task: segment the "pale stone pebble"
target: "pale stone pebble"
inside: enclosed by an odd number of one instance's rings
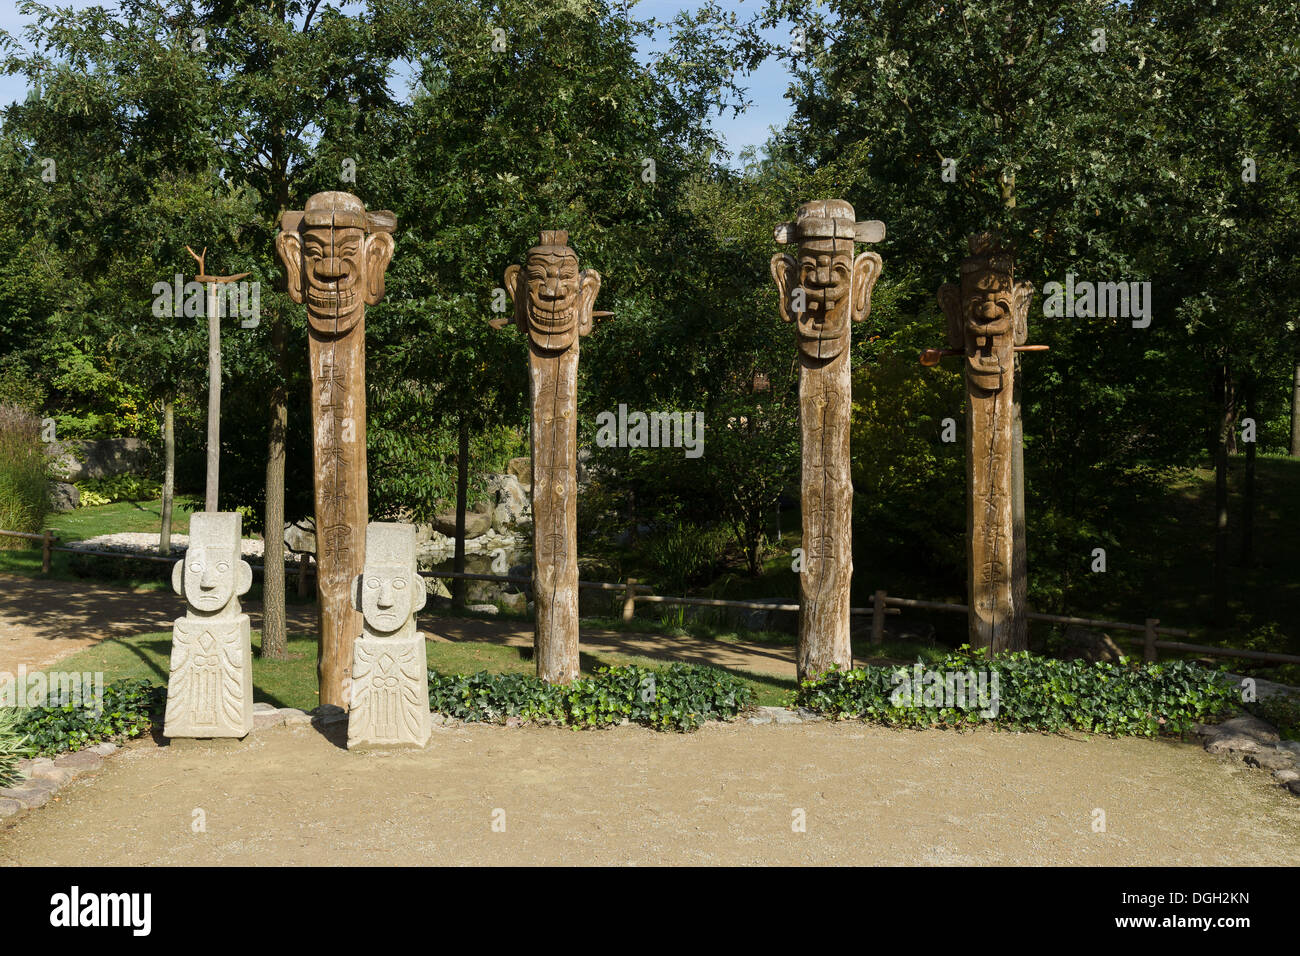
[[[92,753],[102,756],[110,755],[117,751],[119,747],[116,743],[110,742],[103,742],[87,749]]]
[[[13,815],[20,811],[24,808],[22,803],[17,800],[9,798],[0,798],[0,819]]]
[[[282,708],[279,712],[284,718],[286,725],[293,725],[310,724],[312,719],[311,715],[301,709],[293,708]]]
[[[1300,771],[1293,769],[1280,769],[1273,772],[1274,777],[1279,783],[1288,784],[1293,781],[1300,781]]]
[[[273,713],[278,711],[279,709],[267,702],[255,702],[253,705],[253,710],[254,714],[261,713]]]
[[[102,766],[103,757],[90,750],[84,750],[79,752],[64,754],[55,759],[55,767],[72,770],[76,772],[82,772],[94,770]]]
[[[253,727],[254,731],[283,726],[286,722],[285,716],[276,709],[268,711],[255,711],[253,715]]]

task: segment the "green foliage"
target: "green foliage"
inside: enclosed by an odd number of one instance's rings
[[[29,754],[30,748],[22,727],[22,712],[15,708],[1,708],[0,713],[0,789],[16,785],[22,779],[17,768],[17,762]]]
[[[14,405],[0,405],[0,529],[32,533],[40,531],[49,509],[48,462],[44,447],[40,440],[40,420],[27,410]],[[15,539],[7,539],[0,547],[9,547]]]
[[[1277,727],[1281,738],[1289,740],[1300,740],[1300,696],[1289,694],[1277,694],[1261,699],[1246,707],[1256,715]]]
[[[138,737],[147,732],[161,716],[166,698],[166,688],[139,677],[115,681],[105,687],[102,709],[98,713],[71,702],[58,706],[41,706],[22,710],[16,723],[36,753],[49,756],[68,751],[77,751],[103,741],[114,741]]]
[[[158,499],[161,493],[161,482],[146,476],[127,474],[121,474],[113,476],[80,481],[75,484],[80,493],[80,505],[84,507],[104,505],[124,501],[152,501]]]
[[[684,595],[688,587],[713,569],[721,560],[727,547],[729,535],[726,529],[697,525],[688,521],[675,520],[666,522],[664,527],[656,530],[643,544],[645,559],[660,575],[667,594]]]
[[[925,727],[967,727],[983,723],[1013,729],[1048,732],[1078,731],[1118,736],[1154,736],[1188,731],[1192,725],[1230,712],[1240,703],[1237,688],[1217,672],[1183,660],[1140,665],[1124,660],[1117,664],[1039,657],[1024,652],[991,658],[979,653],[955,653],[925,669],[940,675],[984,672],[990,692],[995,675],[999,685],[997,714],[982,718],[979,707],[909,705],[905,695],[895,695],[902,685],[895,677],[901,671],[911,678],[912,670],[890,666],[866,666],[847,671],[833,671],[816,679],[803,682],[795,698],[799,705],[835,718],[860,718],[898,726]]]
[[[549,685],[533,675],[482,673],[450,676],[429,671],[431,709],[462,720],[502,723],[509,718],[581,728],[605,727],[627,721],[661,730],[692,731],[709,719],[730,720],[753,701],[754,690],[741,679],[707,667],[675,663],[663,669],[649,669],[633,665],[599,668],[593,676],[580,678],[569,685]]]

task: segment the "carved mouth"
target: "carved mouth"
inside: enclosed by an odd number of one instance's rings
[[[530,319],[535,326],[546,331],[559,332],[566,331],[573,325],[577,312],[576,297],[572,296],[562,300],[550,300],[539,298],[535,293],[530,293]]]
[[[334,314],[343,314],[351,312],[356,306],[358,297],[355,289],[351,288],[336,290],[321,290],[314,288],[308,288],[308,304],[313,310]]]

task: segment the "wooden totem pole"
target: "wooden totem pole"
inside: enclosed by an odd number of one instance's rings
[[[532,494],[534,535],[535,656],[538,676],[550,683],[568,683],[577,677],[579,669],[577,529],[576,385],[580,337],[589,334],[596,314],[592,309],[601,284],[600,274],[592,269],[581,270],[565,231],[542,231],[539,245],[529,249],[525,266],[510,265],[505,272],[505,287],[514,304],[514,322],[528,338],[531,405]],[[502,328],[510,321],[504,318],[491,320],[494,328]]]
[[[969,638],[971,646],[987,648],[993,653],[1027,649],[1027,629],[1016,627],[1017,608],[1014,578],[1017,570],[1013,495],[1015,352],[1045,350],[1043,346],[1026,346],[1028,310],[1033,293],[1032,283],[1014,280],[1014,258],[994,232],[983,232],[968,238],[969,256],[962,261],[960,284],[945,283],[937,294],[946,318],[949,349],[925,351],[921,363],[934,366],[943,355],[962,355],[967,396],[967,426],[966,430]]]
[[[294,302],[307,304],[313,428],[315,519],[320,641],[318,663],[321,703],[349,708],[347,686],[352,665],[354,640],[362,631],[362,614],[351,604],[350,585],[363,570],[365,534],[368,518],[366,440],[364,306],[378,303],[384,295],[384,275],[394,250],[395,217],[389,212],[367,212],[360,199],[344,191],[313,194],[303,211],[284,211],[275,248],[286,269],[289,294]]]
[[[800,205],[795,222],[777,226],[774,237],[778,243],[797,243],[799,258],[779,253],[771,259],[771,271],[779,293],[781,318],[796,325],[800,367],[800,414],[802,449],[801,493],[803,566],[800,576],[800,610],[797,673],[800,680],[819,675],[833,666],[851,669],[850,614],[852,488],[849,451],[851,402],[850,321],[861,321],[869,315],[871,291],[882,270],[882,258],[873,251],[854,256],[854,241],[880,242],[886,230],[880,221],[856,222],[854,208],[844,200],[822,200]]]

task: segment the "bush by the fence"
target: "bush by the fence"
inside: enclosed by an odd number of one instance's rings
[[[30,753],[24,732],[19,728],[20,712],[13,708],[0,708],[0,789],[16,785],[21,780],[16,763],[21,759]]]
[[[892,725],[920,727],[959,727],[987,723],[1008,728],[1053,732],[1070,730],[1101,734],[1150,736],[1187,731],[1193,723],[1205,722],[1240,708],[1240,690],[1220,673],[1186,661],[1140,664],[1128,661],[1112,664],[1040,657],[1024,652],[990,657],[980,653],[955,653],[936,664],[923,665],[921,687],[914,688],[916,673],[911,667],[867,666],[847,671],[834,671],[802,683],[795,697],[798,705],[833,718],[860,718]],[[982,672],[988,692],[997,678],[997,708],[984,707],[973,691],[959,704],[944,694],[950,675],[964,674],[979,677]]]
[[[69,703],[59,706],[39,706],[16,711],[16,728],[27,737],[28,746],[37,754],[51,756],[67,751],[77,751],[103,741],[113,741],[138,737],[149,731],[154,722],[161,719],[166,697],[166,688],[139,677],[114,681],[105,687],[102,709],[97,713],[77,703]]]
[[[13,404],[0,404],[0,528],[27,533],[39,533],[49,510],[48,460],[40,436],[40,419],[30,411]],[[28,547],[22,539],[2,538],[0,547]]]
[[[103,505],[123,501],[153,501],[161,496],[161,482],[150,477],[131,474],[119,474],[107,477],[84,479],[75,484],[80,494],[80,506],[85,507]]]
[[[504,722],[510,718],[582,728],[597,728],[629,721],[662,730],[692,731],[708,719],[732,719],[753,700],[753,689],[739,678],[711,668],[676,663],[662,669],[648,669],[635,666],[601,667],[593,676],[581,678],[568,685],[550,685],[533,675],[479,673],[472,675],[443,675],[430,670],[430,707],[434,711],[468,721]]]

